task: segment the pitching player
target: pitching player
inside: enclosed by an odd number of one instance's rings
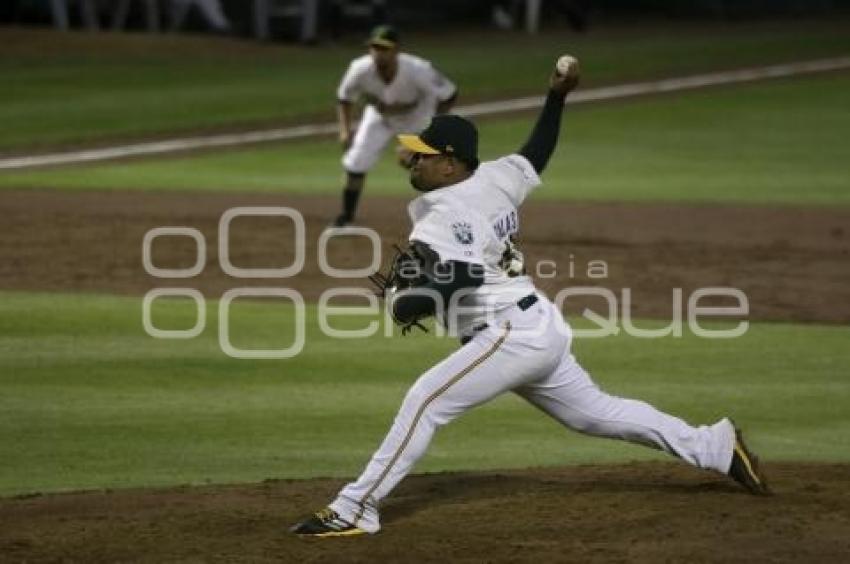
[[[456,100],[458,91],[455,85],[424,59],[399,51],[399,35],[391,26],[378,26],[372,32],[368,41],[369,53],[352,61],[337,90],[338,106],[339,138],[345,151],[342,161],[346,174],[346,182],[343,189],[342,210],[333,223],[334,227],[343,227],[354,219],[359,198],[364,186],[366,173],[374,166],[387,143],[396,135],[402,133],[417,133],[424,129],[435,114],[447,112]],[[352,127],[353,105],[359,101],[366,102],[356,133]]]
[[[455,115],[436,116],[422,135],[401,135],[399,141],[416,153],[410,175],[412,186],[423,194],[408,205],[412,220],[411,249],[385,279],[385,296],[397,323],[408,326],[431,314],[455,327],[463,346],[419,377],[407,394],[389,432],[357,480],[345,486],[329,506],[291,529],[297,534],[308,536],[345,536],[379,531],[379,505],[425,452],[437,428],[505,392],[512,391],[565,426],[590,435],[626,440],[660,449],[696,467],[727,474],[755,495],[770,493],[755,456],[745,446],[740,432],[727,417],[711,425],[694,427],[641,401],[612,396],[600,390],[570,352],[571,331],[557,307],[537,290],[523,268],[511,238],[518,230],[517,209],[536,186],[557,142],[565,97],[578,83],[577,65],[571,65],[565,74],[553,73],[545,104],[527,142],[514,154],[479,165],[477,154],[477,131],[472,123]],[[413,259],[422,267],[415,273],[405,273]]]

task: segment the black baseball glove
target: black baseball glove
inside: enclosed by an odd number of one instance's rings
[[[376,293],[379,297],[386,298],[393,292],[415,286],[424,283],[422,271],[423,264],[412,245],[403,248],[398,245],[393,245],[395,252],[386,273],[377,272],[369,276],[369,280],[376,286]]]
[[[395,253],[386,272],[377,272],[369,276],[369,280],[376,286],[376,293],[380,298],[391,299],[394,294],[404,289],[413,288],[426,284],[430,279],[429,273],[433,271],[434,265],[440,258],[426,245],[417,241],[413,241],[403,248],[398,245],[393,245]],[[395,321],[402,327],[402,335],[406,335],[415,327],[427,332],[427,329],[420,322],[422,318],[410,320],[403,322],[394,317]]]

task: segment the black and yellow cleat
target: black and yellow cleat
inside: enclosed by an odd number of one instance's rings
[[[747,447],[743,439],[741,430],[735,427],[735,441],[732,460],[728,475],[754,495],[771,495],[772,493],[767,483],[766,479],[759,466],[759,460]]]
[[[367,532],[341,519],[337,513],[329,508],[325,508],[307,519],[291,527],[290,531],[300,536],[307,537],[336,537],[362,535]]]

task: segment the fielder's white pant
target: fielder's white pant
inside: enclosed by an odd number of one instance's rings
[[[470,409],[508,391],[513,391],[569,428],[594,436],[615,438],[655,447],[698,467],[726,473],[730,467],[734,445],[734,427],[726,418],[711,426],[692,427],[682,420],[661,412],[644,402],[611,396],[600,390],[570,352],[571,333],[556,307],[543,297],[525,312],[516,306],[497,316],[499,322],[480,332],[468,343],[422,375],[408,392],[387,436],[358,479],[344,487],[330,506],[342,518],[369,532],[380,530],[378,506],[425,452],[437,428],[451,421]]]
[[[368,172],[375,164],[389,141],[399,134],[408,133],[419,133],[427,126],[432,116],[435,102],[429,101],[419,104],[410,114],[403,116],[384,117],[371,105],[365,107],[351,145],[342,157],[342,164],[347,172],[362,174]]]

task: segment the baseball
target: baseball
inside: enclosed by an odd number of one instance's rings
[[[578,60],[573,56],[565,54],[558,59],[556,65],[556,72],[560,75],[565,76],[576,73],[578,68]]]

